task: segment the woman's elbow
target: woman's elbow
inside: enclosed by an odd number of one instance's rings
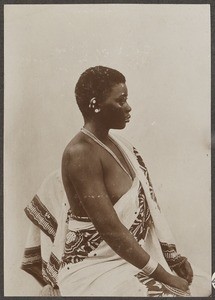
[[[124,226],[120,223],[120,225],[117,221],[116,223],[107,223],[102,226],[99,231],[100,231],[100,234],[105,241],[109,243],[110,242],[120,242],[126,235],[124,230]]]

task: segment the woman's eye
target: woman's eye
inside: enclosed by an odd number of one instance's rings
[[[119,103],[122,107],[126,102],[126,100],[120,100]]]

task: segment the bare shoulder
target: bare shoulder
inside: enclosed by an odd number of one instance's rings
[[[95,146],[90,140],[81,134],[77,134],[71,141],[67,146],[64,151],[62,161],[62,168],[68,169],[69,168],[71,172],[72,170],[77,171],[77,169],[87,168],[90,166],[94,166],[94,170],[95,169],[97,165],[99,168],[100,163],[100,159],[99,155],[97,155],[96,151]]]

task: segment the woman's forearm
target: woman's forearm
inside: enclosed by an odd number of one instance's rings
[[[101,234],[104,239],[111,248],[121,257],[136,267],[141,270],[148,262],[150,258],[150,256],[139,244],[132,235],[127,228],[122,225],[116,230],[109,230],[102,234]],[[172,275],[165,270],[161,265],[159,265],[151,275],[154,279],[168,284],[171,280]]]

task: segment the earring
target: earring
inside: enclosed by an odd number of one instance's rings
[[[95,97],[94,97],[90,100],[89,107],[90,108],[94,108],[96,103]]]
[[[95,113],[99,113],[101,109],[99,108],[95,108],[96,104],[96,99],[94,96],[90,101],[89,106],[90,110],[92,107],[92,110],[93,108]]]

